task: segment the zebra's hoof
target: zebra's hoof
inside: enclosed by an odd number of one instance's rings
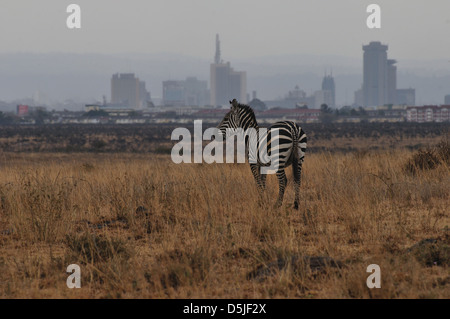
[[[294,202],[294,209],[297,210],[299,209],[299,206],[297,202]]]

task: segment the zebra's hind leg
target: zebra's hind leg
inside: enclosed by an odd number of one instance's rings
[[[287,178],[284,169],[281,169],[276,173],[279,184],[279,194],[277,202],[277,207],[280,207],[282,204],[284,196],[285,189],[287,184]]]
[[[259,200],[258,202],[260,207],[265,207],[266,203],[265,202],[265,198],[264,194],[265,186],[266,175],[260,173],[260,166],[256,164],[251,164],[250,167],[255,180],[257,185]]]
[[[299,206],[299,192],[301,181],[302,160],[300,160],[295,167],[293,164],[294,176],[294,188],[295,194],[294,209],[298,210]]]
[[[262,176],[260,173],[260,169],[259,165],[255,164],[250,164],[250,167],[255,180],[260,194],[261,195],[264,189],[265,183],[265,177],[264,180],[264,184],[262,180]]]
[[[262,189],[265,190],[266,184],[266,179],[267,175],[265,174],[260,174],[261,182]]]

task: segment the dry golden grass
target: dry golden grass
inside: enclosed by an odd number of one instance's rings
[[[173,164],[169,156],[124,154],[5,154],[0,158],[0,266],[0,298],[450,298],[448,213],[450,178],[448,163],[443,163],[431,170],[420,170],[413,175],[404,168],[414,152],[403,150],[391,151],[361,151],[344,154],[321,153],[306,155],[302,177],[300,211],[293,210],[292,172],[289,168],[289,181],[283,206],[279,209],[273,209],[278,190],[275,177],[269,176],[266,196],[260,200],[248,164]],[[258,266],[270,264],[274,259],[287,260],[293,256],[329,256],[344,263],[342,268],[327,267],[322,273],[292,264],[266,275],[251,279],[247,275]],[[81,266],[82,289],[68,289],[66,267],[74,263]],[[370,263],[381,266],[381,289],[368,289],[366,268]],[[436,238],[436,243],[409,250],[412,245],[426,238]],[[135,209],[144,206],[148,215]]]

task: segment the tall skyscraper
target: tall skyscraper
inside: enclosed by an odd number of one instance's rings
[[[141,81],[132,73],[125,73],[121,74],[113,74],[111,81],[111,104],[119,104],[124,107],[135,108],[140,108],[146,105],[146,101],[150,101],[150,96],[149,92],[145,89],[145,82]]]
[[[221,60],[220,43],[219,36],[216,34],[216,51],[214,61],[210,67],[210,80],[211,86],[210,99],[211,105],[225,105],[229,104],[229,101],[235,98],[241,103],[247,103],[246,72],[242,72],[236,71],[230,66],[230,62],[225,63]]]
[[[383,45],[379,42],[372,42],[368,45],[363,46],[364,53],[363,62],[363,97],[365,106],[377,106],[386,104],[388,96],[387,88],[388,76],[388,64],[387,53],[388,47],[387,45]]]
[[[364,55],[363,70],[364,71],[362,90],[355,92],[355,104],[361,106],[381,106],[389,104],[395,105],[400,104],[411,105],[415,104],[415,89],[397,89],[397,69],[396,65],[397,61],[392,59],[387,58],[388,45],[383,45],[379,42],[371,42],[367,45],[363,46]]]
[[[220,49],[220,41],[219,36],[220,35],[216,34],[216,47],[215,60],[214,60],[216,65],[217,64],[221,63],[221,59],[220,54],[221,54]]]
[[[387,55],[388,45],[383,45],[379,42],[372,42],[368,45],[363,46],[364,54],[364,59],[363,102],[364,106],[379,106],[387,104],[397,104],[397,67],[394,65],[398,62],[392,59],[388,59]]]

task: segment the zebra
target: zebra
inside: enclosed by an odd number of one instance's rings
[[[261,167],[270,165],[266,159],[262,159],[257,155],[263,153],[271,155],[274,152],[278,152],[277,156],[271,156],[278,159],[276,175],[279,183],[279,193],[276,205],[279,208],[282,204],[285,190],[287,183],[287,178],[285,172],[285,168],[291,165],[293,166],[294,184],[295,195],[294,208],[298,211],[299,199],[299,191],[301,176],[301,172],[307,145],[307,137],[302,128],[292,121],[283,121],[273,124],[265,133],[259,134],[259,127],[254,112],[250,106],[238,103],[234,98],[230,103],[232,108],[225,116],[217,128],[219,129],[222,136],[226,136],[230,129],[242,129],[246,138],[246,154],[249,161],[251,170],[257,185],[260,195],[265,189],[266,174],[261,174]],[[258,149],[250,147],[251,143],[256,143]],[[266,148],[266,152],[261,152],[261,148]]]

